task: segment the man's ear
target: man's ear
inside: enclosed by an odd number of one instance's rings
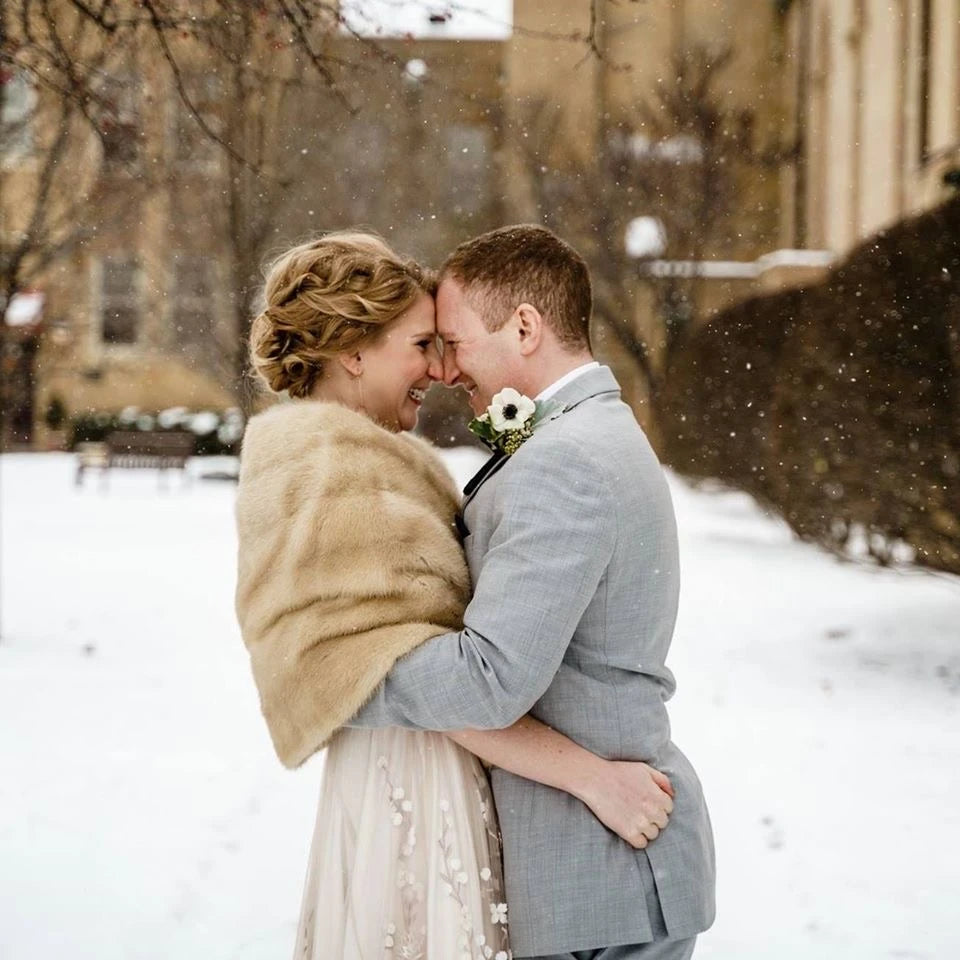
[[[528,356],[537,350],[542,340],[544,333],[545,322],[541,314],[534,306],[526,302],[519,304],[514,313],[514,318],[520,341],[520,351],[522,356]]]
[[[361,353],[344,353],[338,354],[337,359],[351,377],[357,378],[362,375],[363,369],[363,363]]]

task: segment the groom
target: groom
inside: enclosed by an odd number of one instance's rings
[[[585,262],[569,245],[541,226],[517,225],[490,232],[458,246],[442,270],[437,298],[438,328],[443,341],[445,382],[465,387],[474,414],[482,414],[505,386],[550,405],[551,411],[513,455],[495,455],[468,486],[462,509],[465,549],[475,589],[461,632],[433,638],[396,663],[377,695],[350,724],[354,726],[398,726],[432,730],[505,728],[528,712],[603,757],[645,761],[669,776],[675,795],[669,826],[645,849],[636,849],[611,833],[572,796],[494,768],[491,776],[502,833],[511,943],[515,957],[587,960],[684,960],[692,955],[696,935],[710,926],[714,915],[714,857],[710,824],[699,781],[689,761],[671,741],[665,703],[676,687],[666,662],[678,606],[679,566],[675,518],[661,467],[608,369],[593,361],[589,340],[591,286]]]

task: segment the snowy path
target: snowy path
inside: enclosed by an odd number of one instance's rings
[[[68,455],[0,457],[2,629],[0,658],[0,956],[4,960],[272,960],[289,956],[321,763],[287,774],[272,755],[233,618],[232,485],[200,482],[160,492],[153,474],[115,475],[106,494],[93,483],[75,492]],[[682,540],[684,581],[681,616],[671,662],[681,688],[672,705],[675,737],[701,772],[714,818],[720,867],[719,922],[701,941],[698,960],[954,960],[960,953],[956,908],[960,874],[960,582],[926,575],[888,573],[846,566],[802,544],[740,494],[696,492],[674,482]],[[458,451],[451,464],[464,480],[482,455]]]

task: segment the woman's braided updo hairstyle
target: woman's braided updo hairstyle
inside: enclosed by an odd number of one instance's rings
[[[339,354],[353,352],[374,340],[424,293],[435,292],[435,278],[413,261],[400,257],[376,234],[357,231],[333,232],[286,251],[268,267],[263,294],[264,309],[252,322],[250,337],[251,364],[271,391],[300,398],[308,396],[323,374],[324,364]]]

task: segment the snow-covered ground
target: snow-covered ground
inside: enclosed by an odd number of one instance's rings
[[[273,756],[233,617],[233,485],[196,479],[188,486],[173,478],[164,492],[152,473],[117,473],[103,492],[93,478],[75,490],[69,455],[0,457],[2,509],[2,640],[0,644],[0,957],[4,960],[272,960],[289,957],[322,762],[286,773]],[[684,581],[682,611],[671,661],[681,686],[672,704],[675,737],[701,771],[713,815],[719,857],[719,917],[698,948],[699,960],[953,960],[960,955],[960,800],[960,581],[913,572],[884,572],[845,565],[792,537],[742,494],[691,489],[672,480],[682,537]],[[470,475],[482,454],[458,450],[449,460],[461,480]]]

